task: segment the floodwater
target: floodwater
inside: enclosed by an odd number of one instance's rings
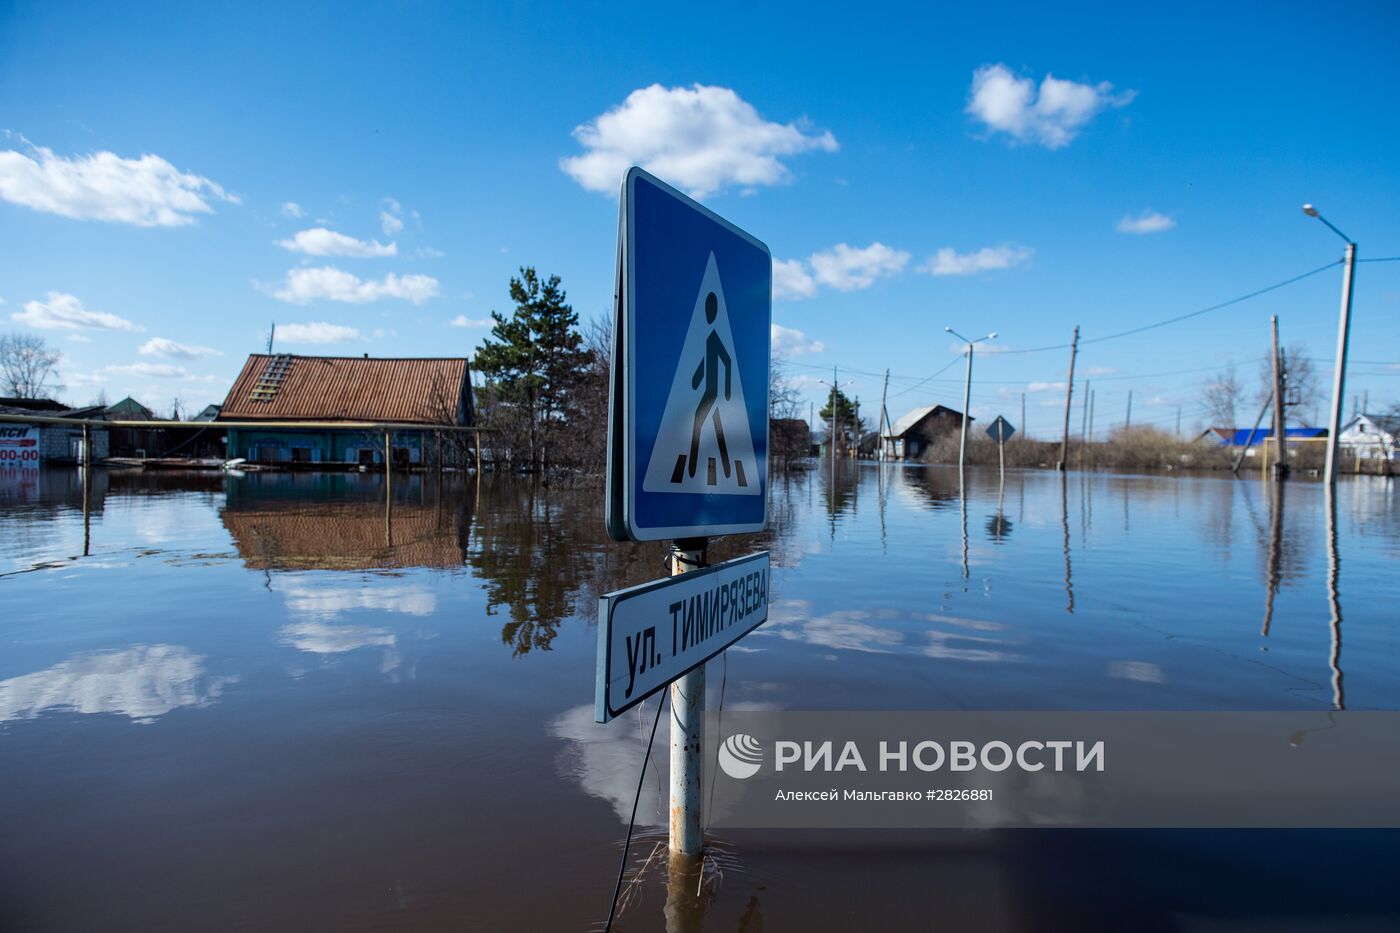
[[[379,475],[258,474],[237,477],[93,471],[87,492],[76,469],[0,475],[0,930],[590,930],[605,918],[654,704],[603,727],[592,722],[597,594],[663,574],[661,548],[606,541],[600,488],[550,488],[512,477],[395,477],[391,510]],[[1314,481],[1069,474],[972,472],[964,505],[954,470],[870,465],[775,481],[769,534],[718,543],[712,557],[770,547],[774,570],[771,620],[709,667],[709,706],[809,709],[1400,709],[1400,504],[1389,480],[1344,476],[1332,502]],[[663,730],[646,776],[630,864],[640,873],[617,930],[1400,930],[1400,831],[743,831],[716,836],[700,891],[667,907],[662,821],[666,750]]]

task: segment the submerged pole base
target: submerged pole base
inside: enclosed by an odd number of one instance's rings
[[[703,664],[672,682],[670,687],[671,723],[669,818],[669,850],[673,856],[699,857],[703,851],[703,832],[701,814],[703,725],[705,706],[705,668]],[[705,539],[684,539],[674,543],[671,553],[672,575],[679,575],[705,566]]]

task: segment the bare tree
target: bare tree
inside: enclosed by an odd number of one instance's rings
[[[63,356],[58,350],[50,348],[44,339],[36,334],[13,333],[0,337],[0,384],[9,397],[27,399],[36,399],[61,392],[64,387],[55,381],[57,366]]]
[[[1238,377],[1234,364],[1232,362],[1225,371],[1205,384],[1202,389],[1202,400],[1219,426],[1236,427],[1236,411],[1244,396],[1244,388]]]
[[[801,418],[801,401],[799,391],[789,376],[781,361],[775,358],[770,363],[770,385],[769,394],[770,414],[769,451],[770,463],[785,470],[789,469],[793,461],[807,456],[810,448],[810,434]]]
[[[1287,409],[1303,409],[1315,406],[1319,384],[1316,369],[1303,344],[1294,342],[1280,352],[1283,376],[1285,405]],[[1273,396],[1273,367],[1270,353],[1266,353],[1261,360],[1259,372],[1259,386],[1257,398],[1261,405]]]

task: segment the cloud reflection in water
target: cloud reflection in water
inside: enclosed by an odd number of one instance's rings
[[[204,707],[220,695],[226,685],[239,681],[236,676],[208,677],[204,671],[204,656],[195,654],[184,647],[158,644],[76,655],[45,670],[0,681],[0,721],[36,718],[44,710],[65,710],[78,713],[118,713],[144,724],[179,707]]]

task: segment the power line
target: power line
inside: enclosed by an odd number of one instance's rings
[[[930,381],[948,369],[959,361],[960,357],[955,356],[943,367],[924,380],[889,396],[892,399],[918,388]]]
[[[1128,336],[1175,323],[1228,307],[1291,285],[1327,270],[1339,264],[1341,260],[1335,260],[1325,265],[1283,281],[1214,305],[1161,321],[1128,330],[1082,341],[1086,343],[1096,343]]]
[[[1107,335],[1081,340],[1081,344],[1098,343],[1134,335],[1187,320],[1250,300],[1283,288],[1319,274],[1340,264],[1341,260],[1334,260],[1320,267],[1213,305],[1159,321]],[[959,354],[928,377],[921,377],[890,373],[890,379],[899,382],[913,382],[889,397],[894,398],[922,387],[953,366],[961,358]],[[1152,374],[1105,376],[1099,378],[1105,380],[1156,378],[1227,369],[1234,364],[1227,364],[1220,366]],[[998,354],[1019,355],[1065,349],[1070,347],[1069,342],[1032,348],[997,350]],[[842,370],[849,373],[883,379],[885,374],[842,366]],[[815,370],[825,370],[827,366],[786,359],[785,364]],[[1383,262],[1400,261],[1399,256],[1363,259],[1358,262]],[[1394,365],[1384,361],[1354,361],[1363,365]],[[996,384],[1015,385],[1022,381],[990,381]],[[1389,375],[1389,373],[1358,373],[1358,375]],[[1315,358],[1314,362],[1332,362]]]

